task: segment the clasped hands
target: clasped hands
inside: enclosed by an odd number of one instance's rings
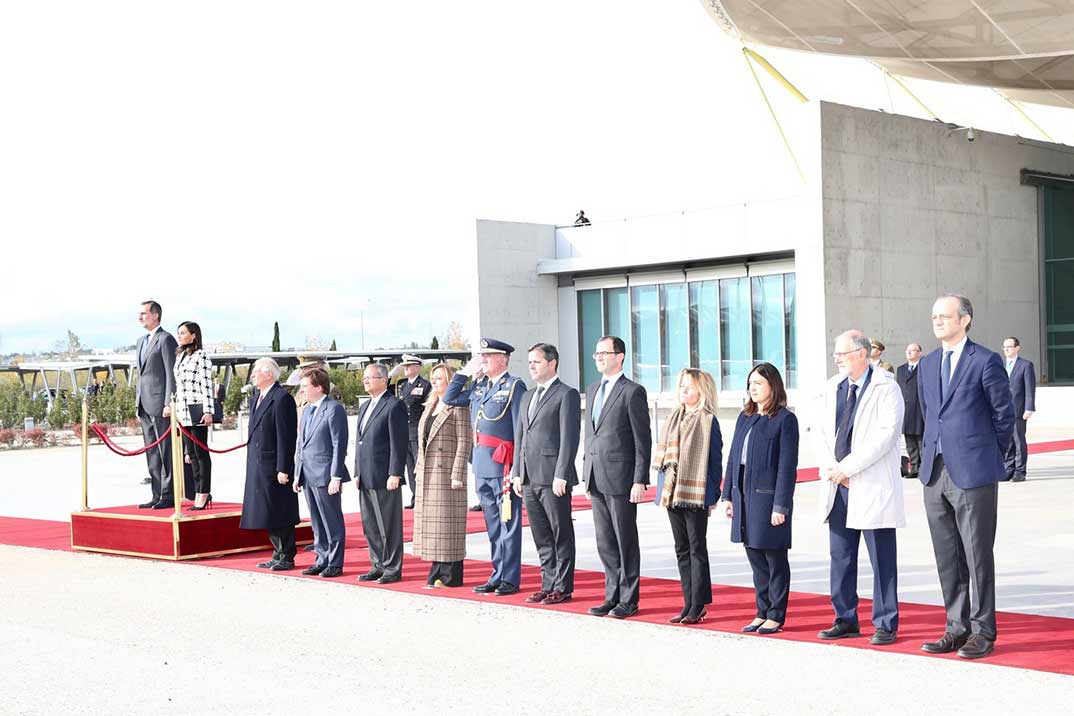
[[[849,487],[849,477],[839,467],[828,468],[826,479],[830,482],[846,487]]]

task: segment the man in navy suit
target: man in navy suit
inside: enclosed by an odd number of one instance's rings
[[[1004,457],[1009,446],[1014,418],[1009,384],[1001,358],[995,353],[967,339],[973,316],[971,302],[965,296],[945,295],[936,300],[931,316],[934,334],[942,346],[921,359],[918,391],[925,427],[920,479],[924,484],[924,500],[947,617],[945,632],[939,640],[921,645],[927,653],[946,653],[957,650],[960,658],[980,658],[992,653],[996,637],[994,544],[997,520],[998,482],[1005,479]]]
[[[1008,479],[1012,482],[1023,482],[1026,478],[1027,449],[1026,436],[1026,423],[1035,411],[1035,398],[1036,380],[1034,366],[1032,362],[1020,357],[1020,340],[1015,337],[1009,337],[1003,340],[1003,349],[1006,359],[1006,369],[1009,379],[1015,420],[1013,438],[1005,459],[1005,468]]]
[[[906,477],[910,479],[919,478],[922,439],[924,428],[924,422],[919,405],[918,392],[918,376],[917,369],[922,353],[922,347],[917,343],[911,343],[906,346],[905,354],[907,363],[898,367],[896,374],[896,380],[901,390],[905,407],[902,430],[909,460]]]
[[[357,441],[354,474],[358,482],[363,529],[372,565],[369,571],[359,577],[359,581],[375,581],[386,584],[400,581],[403,557],[402,505],[400,487],[406,465],[408,433],[406,405],[388,390],[388,370],[384,365],[375,363],[366,367],[363,376],[363,385],[370,398],[362,407],[357,418]]]
[[[341,484],[350,480],[345,461],[348,442],[348,428],[346,412],[342,404],[326,396],[331,386],[328,373],[318,367],[303,372],[300,382],[300,390],[306,402],[300,421],[295,460],[295,476],[293,490],[297,493],[308,487],[307,498],[314,538],[316,563],[302,572],[306,575],[320,575],[325,578],[339,577],[343,572],[345,529],[341,501]]]

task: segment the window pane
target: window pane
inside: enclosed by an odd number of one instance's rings
[[[633,348],[633,379],[642,385],[650,392],[658,392],[660,388],[660,355],[659,306],[658,286],[654,285],[631,287],[631,303],[632,329],[631,344]]]
[[[689,284],[690,298],[690,327],[691,365],[707,372],[715,377],[719,385],[719,335],[717,289],[717,281],[704,281]]]
[[[630,308],[628,288],[604,289],[605,323],[605,329],[604,334],[617,336],[623,339],[627,349],[624,365],[624,374],[633,379]]]
[[[797,388],[796,333],[796,278],[794,273],[784,274],[784,306],[785,342],[787,366],[785,378],[787,388]]]
[[[583,387],[598,380],[599,376],[591,356],[599,339],[603,335],[601,305],[601,289],[583,290],[577,293],[578,298],[579,354],[579,364],[581,368],[582,383]]]
[[[744,278],[723,279],[719,281],[720,297],[719,301],[722,390],[745,390],[747,376],[751,367],[750,310],[750,290],[749,279]]]
[[[1045,277],[1045,304],[1043,308],[1047,326],[1048,382],[1074,383],[1074,350],[1062,347],[1070,343],[1069,338],[1074,327],[1074,259],[1074,225],[1074,191],[1064,187],[1043,187],[1042,192],[1044,201]]]
[[[666,392],[676,390],[675,381],[680,370],[690,365],[689,334],[689,313],[688,292],[686,283],[660,285],[663,328],[661,360],[662,390]]]
[[[785,376],[786,370],[783,345],[784,336],[783,283],[782,275],[752,277],[752,318],[753,340],[753,361],[755,365],[765,361],[771,363]]]

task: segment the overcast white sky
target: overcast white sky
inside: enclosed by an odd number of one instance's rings
[[[477,217],[568,224],[580,207],[595,221],[728,204],[762,186],[781,194],[797,181],[736,44],[710,20],[698,0],[611,3],[582,0],[432,2],[139,2],[8,2],[0,7],[0,353],[49,348],[71,328],[91,347],[112,347],[136,340],[138,301],[151,296],[164,305],[164,324],[171,331],[180,320],[200,321],[207,341],[266,345],[278,319],[284,346],[304,347],[308,335],[358,348],[363,311],[367,347],[427,341],[454,319],[465,320],[475,299],[470,249]],[[867,63],[759,49],[810,96],[920,116],[920,110]],[[911,82],[945,119],[1029,137],[1036,133],[990,92]],[[1074,144],[1072,113],[1031,107],[1033,116],[1058,139]],[[790,106],[788,97],[766,80],[778,112]]]

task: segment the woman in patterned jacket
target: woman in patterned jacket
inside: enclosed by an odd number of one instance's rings
[[[214,408],[212,362],[203,349],[201,328],[197,323],[187,321],[180,324],[176,333],[178,345],[174,372],[176,391],[176,420],[203,444],[208,442],[208,426],[212,424]],[[209,452],[184,435],[183,442],[185,460],[191,467],[195,485],[194,505],[189,510],[202,510],[211,505],[211,462]],[[165,407],[165,417],[170,416],[170,408]]]

